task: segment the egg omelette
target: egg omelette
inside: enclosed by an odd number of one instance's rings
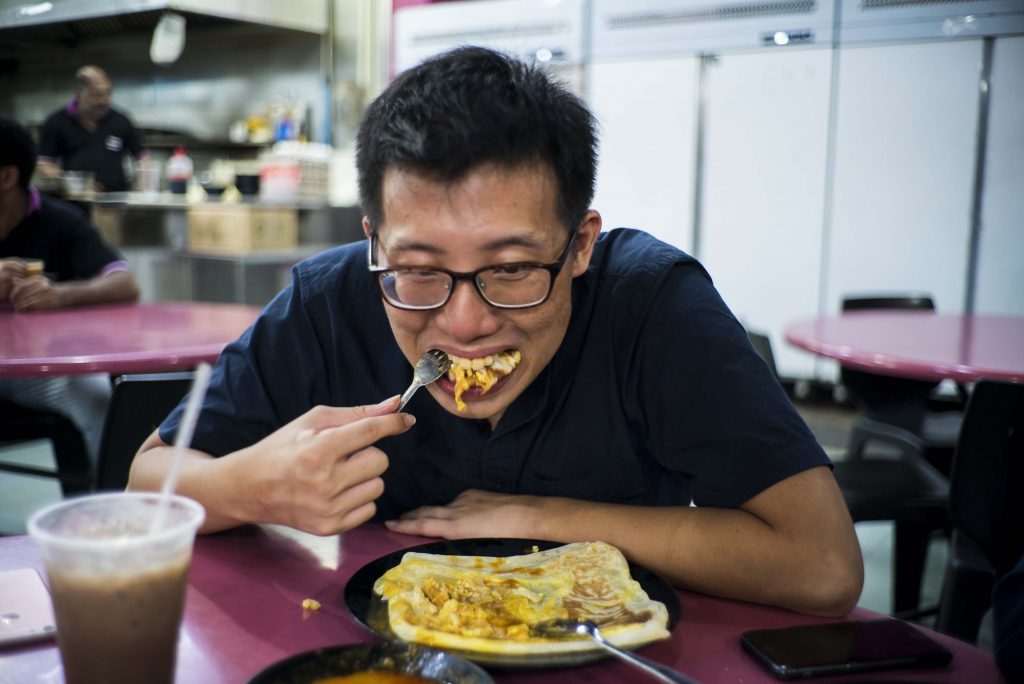
[[[454,386],[454,397],[459,411],[465,411],[466,404],[461,395],[471,387],[481,387],[481,394],[485,394],[503,377],[510,374],[520,362],[522,358],[521,352],[517,350],[508,350],[500,353],[480,358],[469,359],[449,354],[450,364],[448,375]]]
[[[534,634],[530,627],[554,618],[586,619],[596,623],[607,640],[626,648],[668,637],[668,611],[663,603],[650,599],[639,583],[631,578],[627,561],[617,548],[602,542],[579,542],[544,551],[509,557],[453,556],[408,552],[399,563],[376,580],[373,591],[388,601],[388,619],[393,633],[403,640],[443,648],[507,655],[564,653],[594,649],[593,642],[579,638],[545,638]]]

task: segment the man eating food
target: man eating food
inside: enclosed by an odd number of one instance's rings
[[[844,615],[861,592],[862,566],[857,537],[825,456],[715,290],[707,273],[693,258],[637,230],[602,231],[601,215],[591,207],[596,165],[596,123],[581,101],[538,68],[484,48],[459,48],[402,73],[367,110],[356,144],[365,241],[332,249],[295,266],[292,285],[277,296],[250,330],[222,353],[177,488],[207,507],[206,533],[250,522],[280,523],[318,534],[335,534],[376,518],[396,532],[448,538],[505,537],[607,542],[679,586],[821,615]],[[132,467],[129,489],[158,489],[183,412],[180,406],[142,446]],[[440,349],[452,360],[450,374],[415,395],[401,414],[396,394],[408,384],[411,366],[429,349]]]

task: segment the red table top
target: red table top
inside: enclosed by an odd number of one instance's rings
[[[339,536],[320,538],[276,527],[247,527],[197,539],[178,653],[177,682],[244,682],[270,664],[295,653],[336,644],[377,641],[376,637],[355,622],[344,605],[343,590],[347,579],[363,565],[387,553],[431,540],[393,533],[371,523]],[[680,591],[681,617],[670,638],[643,648],[641,654],[673,667],[706,684],[776,682],[740,648],[739,637],[744,630],[831,621],[772,608]],[[990,653],[952,638],[931,633],[955,654],[949,667],[885,672],[856,676],[857,680],[952,682],[1002,682]],[[640,680],[636,672],[618,661],[608,660],[579,667],[551,669],[492,670],[496,682],[533,684],[577,682],[616,684]],[[51,641],[0,650],[0,680],[14,682],[51,681],[59,665],[59,652]],[[0,537],[0,570],[33,567],[42,572],[42,561],[30,537]],[[320,611],[303,617],[301,601],[308,597],[322,602]],[[848,619],[871,619],[880,615],[856,608]],[[834,681],[851,681],[849,676]]]
[[[15,312],[9,309],[0,309],[0,378],[53,376],[104,372],[113,374],[183,370],[193,368],[202,361],[213,362],[227,343],[235,339],[251,325],[260,313],[260,308],[242,305],[190,302],[160,302],[107,306],[85,307],[49,312]]]
[[[803,321],[787,326],[784,338],[793,345],[839,361],[843,366],[879,374],[937,381],[948,378],[962,383],[984,379],[1024,381],[1024,317],[984,315],[956,315],[909,311],[864,311]]]

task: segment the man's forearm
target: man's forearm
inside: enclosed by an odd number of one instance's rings
[[[232,491],[234,484],[224,471],[225,462],[195,450],[186,450],[180,465],[179,477],[175,492],[201,502],[206,512],[206,517],[199,533],[210,533],[237,526],[245,521],[227,513],[234,498]],[[159,491],[170,467],[173,450],[172,446],[159,446],[139,452],[132,463],[127,490],[132,491]]]
[[[120,303],[136,301],[139,296],[139,290],[134,276],[128,271],[117,271],[112,273],[83,281],[72,281],[56,284],[60,292],[61,305],[65,308],[78,306],[113,303]]]
[[[736,509],[673,507],[643,507],[599,504],[552,498],[540,509],[538,537],[567,542],[600,539],[619,547],[629,557],[664,576],[675,585],[718,596],[780,606],[810,614],[843,615],[853,607],[860,591],[859,555],[832,543],[823,543],[782,533],[747,511]]]

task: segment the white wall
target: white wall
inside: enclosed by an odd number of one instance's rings
[[[835,313],[844,294],[876,291],[931,292],[940,311],[958,312],[964,309],[975,160],[979,81],[983,41],[970,40],[899,45],[840,48],[835,161],[827,276],[823,284],[825,311]]]
[[[588,102],[599,123],[601,158],[593,207],[601,213],[605,228],[630,227],[642,229],[688,252],[693,250],[693,215],[697,100],[699,60],[692,56],[638,61],[595,62],[588,65]]]
[[[990,111],[981,222],[980,247],[977,273],[975,310],[980,313],[1024,315],[1024,36],[1000,39],[995,43],[991,79]]]

